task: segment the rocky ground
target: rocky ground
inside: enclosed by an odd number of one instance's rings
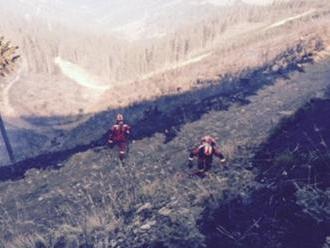
[[[130,154],[123,166],[117,159],[117,153],[101,146],[93,148],[88,147],[56,163],[57,170],[29,170],[23,179],[16,181],[9,181],[5,176],[0,186],[1,198],[0,239],[3,247],[195,247],[210,246],[223,241],[230,247],[253,244],[253,239],[243,242],[249,233],[226,225],[221,218],[214,223],[206,221],[220,206],[224,206],[222,213],[227,213],[225,204],[231,204],[227,209],[233,209],[235,198],[248,202],[254,201],[253,195],[264,188],[264,181],[270,178],[258,178],[259,172],[266,171],[261,165],[256,163],[260,157],[257,152],[283,119],[290,117],[313,98],[328,98],[326,93],[329,86],[330,60],[326,59],[321,62],[313,62],[311,55],[293,63],[286,63],[285,67],[281,69],[284,57],[280,57],[276,67],[266,67],[232,84],[238,87],[242,83],[245,89],[255,89],[251,91],[218,96],[209,100],[213,104],[206,104],[201,106],[213,106],[205,112],[186,117],[188,121],[170,121],[175,133],[172,137],[166,137],[163,126],[158,130],[141,135],[130,147]],[[203,134],[210,134],[218,138],[219,143],[228,159],[227,169],[215,163],[211,173],[203,178],[191,176],[186,164],[188,150]],[[295,243],[285,246],[284,240],[279,241],[274,237],[275,243],[268,242],[266,247],[294,247]],[[150,121],[164,123],[170,119],[156,111]],[[262,222],[251,213],[252,219],[247,219],[245,224],[251,223],[253,229]],[[208,226],[215,226],[221,238],[214,236],[214,229],[203,229]],[[199,104],[195,104],[193,112],[197,113]],[[317,239],[316,246],[326,240]],[[45,159],[45,164],[34,167],[48,167]],[[256,196],[255,199],[269,199]],[[263,73],[264,77],[254,77]],[[325,225],[321,230],[327,230]],[[160,132],[152,135],[156,131]]]

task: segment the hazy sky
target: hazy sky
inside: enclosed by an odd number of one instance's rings
[[[113,17],[113,19],[121,22],[122,19],[134,19],[141,16],[151,14],[160,10],[164,12],[164,9],[169,11],[174,10],[168,7],[179,6],[182,8],[184,6],[198,5],[209,4],[220,6],[218,5],[227,5],[235,2],[238,0],[9,0],[0,0],[0,7],[5,5],[18,6],[29,14],[41,14],[43,13],[48,14],[57,13],[63,16],[66,14],[70,15],[71,14],[83,16],[85,18],[89,17],[92,18]],[[272,3],[275,0],[241,0],[244,2],[251,4],[255,4],[264,5]]]
[[[273,2],[273,0],[244,0],[242,1],[250,4],[266,5],[269,4]],[[206,1],[214,4],[219,4],[217,5],[221,4],[221,5],[225,4],[229,4],[236,1],[234,0],[208,0]]]
[[[162,27],[167,19],[176,19],[178,24],[184,20],[192,20],[189,16],[194,14],[196,18],[204,16],[212,9],[213,4],[215,8],[224,5],[230,5],[238,0],[9,0],[0,0],[0,9],[11,8],[18,16],[23,17],[28,21],[32,17],[41,17],[46,18],[48,24],[55,21],[76,27],[85,27],[89,26],[94,28],[99,27],[104,30],[129,33],[135,35],[134,33],[141,33],[141,29],[145,29],[148,26],[156,24],[158,21]],[[274,0],[241,0],[247,3],[263,5],[272,3]],[[206,4],[210,7],[205,9]]]

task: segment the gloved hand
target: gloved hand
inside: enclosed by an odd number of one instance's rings
[[[113,140],[108,140],[108,146],[112,149],[114,147],[114,143]]]
[[[224,158],[219,161],[223,164],[226,163],[226,159]]]
[[[191,168],[193,167],[193,162],[190,158],[188,162],[188,167]]]

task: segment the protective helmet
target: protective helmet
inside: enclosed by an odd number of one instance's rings
[[[117,114],[116,119],[117,122],[123,122],[124,120],[124,116],[121,114]]]
[[[216,143],[215,139],[212,137],[208,135],[205,136],[201,138],[201,143],[207,143],[211,145]]]

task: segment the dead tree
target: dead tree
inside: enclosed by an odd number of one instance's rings
[[[8,155],[12,164],[13,163],[15,162],[15,159],[12,147],[11,146],[7,133],[5,127],[4,123],[2,119],[1,114],[0,115],[0,128],[1,134],[3,138],[7,151]]]
[[[16,54],[17,46],[11,46],[11,45],[9,41],[5,42],[4,37],[0,37],[0,78],[5,77],[15,70],[15,63],[20,56]],[[4,142],[11,162],[14,163],[15,159],[12,147],[11,146],[7,132],[5,128],[5,125],[0,112],[0,131]]]

